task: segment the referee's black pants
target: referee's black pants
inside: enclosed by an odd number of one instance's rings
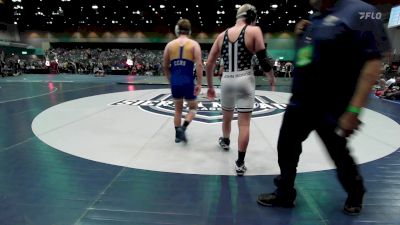
[[[275,183],[278,187],[277,192],[282,197],[295,198],[295,191],[294,184],[300,155],[302,151],[302,142],[307,138],[311,131],[315,130],[322,140],[329,154],[336,166],[338,179],[348,194],[357,192],[363,188],[362,178],[358,172],[358,168],[353,159],[347,147],[347,139],[336,134],[335,130],[337,126],[338,116],[329,115],[330,113],[318,111],[315,107],[308,107],[289,104],[285,112],[279,136],[278,145],[278,161],[281,171],[281,175],[278,180],[276,178]]]

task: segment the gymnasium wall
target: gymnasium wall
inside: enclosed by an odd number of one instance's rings
[[[54,33],[38,31],[29,31],[25,32],[21,32],[20,35],[22,41],[37,48],[41,48],[45,50],[51,47],[70,46],[96,47],[107,46],[117,46],[137,48],[139,46],[143,46],[143,48],[163,49],[166,43],[176,37],[173,33],[162,34],[154,32],[142,32],[138,31],[134,32],[105,32],[101,33],[97,32],[85,32],[63,33]],[[268,54],[274,58],[283,57],[284,60],[292,60],[294,56],[294,44],[295,42],[292,34],[288,33],[282,33],[274,34],[266,33],[264,37],[268,50]],[[191,36],[202,45],[204,50],[209,50],[211,46],[218,34],[195,33]]]
[[[10,24],[0,22],[0,41],[11,42],[19,42],[20,40],[20,38],[17,26]]]

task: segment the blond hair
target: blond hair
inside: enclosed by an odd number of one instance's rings
[[[256,12],[256,8],[253,5],[249,4],[245,4],[241,6],[237,11],[236,17],[237,19],[239,18],[246,17],[248,13],[246,13],[250,10],[254,10],[252,11]]]

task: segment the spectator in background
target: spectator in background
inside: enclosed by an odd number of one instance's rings
[[[0,74],[3,78],[5,75],[4,69],[5,65],[5,54],[3,50],[1,48],[0,51]]]
[[[388,87],[392,85],[392,84],[396,82],[396,81],[395,77],[393,77],[389,79],[386,81],[386,86]]]
[[[400,100],[400,76],[398,76],[395,80],[395,82],[390,84],[386,89],[383,95],[383,96],[385,99],[394,100]]]
[[[286,68],[286,73],[285,71],[284,77],[287,78],[285,77],[291,78],[291,74],[294,68],[293,64],[292,63],[288,61],[285,65],[284,67]]]
[[[4,64],[5,60],[5,52],[2,50],[0,50],[1,51],[0,54],[0,62],[3,62]]]
[[[276,59],[274,62],[273,70],[279,75],[278,72],[280,70],[279,66],[280,64],[279,59]]]
[[[386,90],[387,90],[386,81],[384,78],[384,74],[381,74],[380,77],[381,78],[377,81],[377,85],[375,87],[375,95],[378,97],[383,97]]]
[[[94,68],[95,77],[96,76],[104,77],[105,75],[103,67],[103,64],[100,62],[98,62]]]
[[[3,77],[5,77],[4,66],[5,68],[5,63],[2,61],[0,61],[0,75]]]
[[[51,60],[50,63],[50,73],[53,74],[57,74],[59,73],[58,64],[56,61],[57,60]]]

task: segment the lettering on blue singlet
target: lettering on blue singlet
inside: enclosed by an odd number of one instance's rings
[[[184,60],[178,60],[174,61],[174,66],[186,66],[186,61]]]

